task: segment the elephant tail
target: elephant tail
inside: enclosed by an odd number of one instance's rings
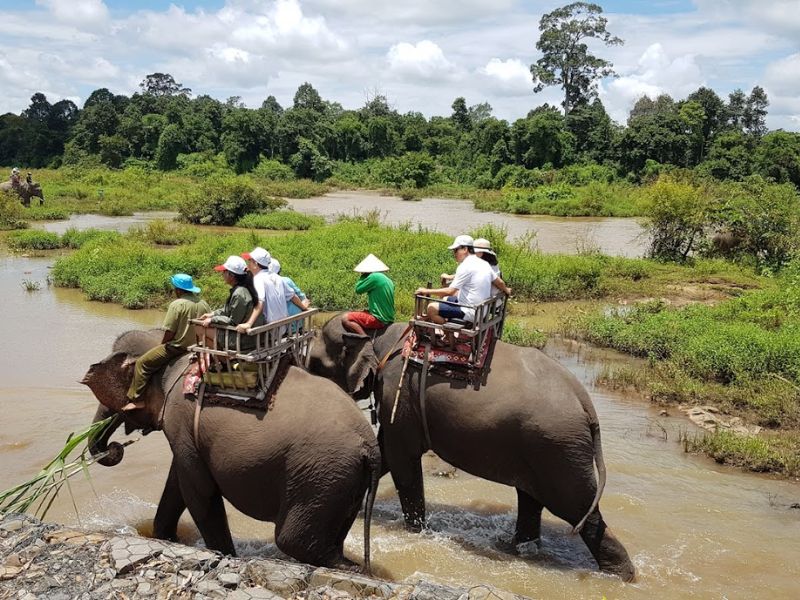
[[[364,519],[364,569],[367,575],[371,575],[370,550],[370,527],[374,503],[376,496],[378,484],[381,476],[381,459],[371,454],[366,454],[364,461],[366,470],[368,475],[369,485],[366,497]]]
[[[606,482],[606,468],[603,456],[599,423],[595,421],[590,424],[590,428],[594,447],[594,458],[598,473],[598,484],[596,493],[593,501],[587,512],[573,529],[571,533],[576,534],[580,532],[589,516],[597,509],[601,497],[603,493]]]

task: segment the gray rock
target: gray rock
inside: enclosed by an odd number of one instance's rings
[[[520,600],[521,597],[513,593],[502,591],[487,585],[483,585],[479,586],[476,586],[470,589],[468,595],[468,600]]]
[[[152,584],[148,582],[142,582],[137,585],[136,591],[136,595],[141,596],[148,596],[154,594],[156,590],[154,588]]]
[[[346,573],[325,568],[318,568],[311,575],[309,582],[309,587],[316,588],[326,586],[338,591],[342,591],[357,597],[364,597],[373,595],[384,598],[392,594],[391,586],[383,582],[356,574]]]
[[[223,585],[227,587],[234,587],[238,586],[241,581],[240,575],[236,573],[221,573],[217,578],[219,582]]]
[[[20,530],[25,525],[25,521],[20,518],[14,518],[0,523],[0,530],[7,532],[14,532]]]
[[[245,574],[252,582],[273,592],[287,596],[292,596],[304,590],[308,587],[307,583],[313,569],[302,565],[272,560],[259,560],[248,563],[245,569]]]
[[[259,587],[248,587],[246,588],[240,588],[228,595],[228,600],[285,600],[285,597],[277,594],[270,590]]]
[[[208,594],[215,591],[222,590],[222,585],[214,580],[203,580],[198,582],[193,586],[194,590],[200,593],[204,594]]]

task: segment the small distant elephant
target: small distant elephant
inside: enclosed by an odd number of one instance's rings
[[[732,253],[744,243],[745,239],[744,237],[726,228],[714,233],[711,238],[711,246],[716,253],[723,255],[727,255]]]
[[[81,382],[89,387],[100,402],[93,422],[119,414],[127,432],[163,429],[174,456],[154,521],[154,537],[176,541],[178,519],[187,507],[208,548],[234,556],[235,551],[222,498],[253,519],[275,522],[275,542],[279,549],[298,560],[318,566],[354,569],[356,564],[344,557],[343,544],[366,496],[364,535],[364,567],[369,573],[369,528],[381,464],[378,443],[370,426],[350,397],[333,383],[291,365],[266,412],[244,407],[203,406],[195,438],[195,403],[183,395],[182,374],[189,361],[189,355],[179,358],[153,377],[143,396],[147,405],[142,409],[122,412],[136,357],[158,344],[164,332],[155,330],[149,332],[129,331],[117,339],[108,358],[92,365]],[[89,443],[93,455],[107,454],[98,461],[105,466],[117,465],[123,458],[123,447],[117,442],[108,442],[116,427]]]
[[[470,474],[516,488],[518,500],[518,514],[514,543],[539,542],[542,508],[569,522],[580,535],[602,570],[630,582],[636,571],[624,547],[607,526],[598,507],[606,477],[598,419],[588,392],[567,369],[535,348],[522,348],[497,341],[487,382],[478,391],[463,382],[431,372],[427,378],[425,407],[428,431],[424,428],[420,398],[421,369],[409,367],[403,379],[403,357],[398,350],[406,325],[397,323],[366,337],[345,332],[340,315],[329,320],[313,343],[308,366],[313,373],[328,377],[357,399],[374,392],[379,408],[381,454],[396,486],[407,527],[418,532],[425,524],[425,502],[421,456],[429,449],[452,465]],[[386,356],[384,367],[379,369],[379,363]]]
[[[25,181],[20,182],[18,187],[15,188],[9,180],[4,182],[0,183],[0,191],[9,192],[16,192],[19,196],[23,205],[29,208],[32,197],[38,197],[40,207],[44,202],[44,198],[40,183],[35,182],[31,183]]]

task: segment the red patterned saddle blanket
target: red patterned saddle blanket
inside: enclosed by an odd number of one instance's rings
[[[432,344],[428,356],[429,364],[443,364],[454,365],[466,368],[482,369],[487,357],[494,332],[489,331],[484,339],[476,360],[470,360],[472,348],[469,342],[463,339],[459,341],[457,332],[455,336],[455,345],[451,348],[436,343]],[[418,362],[424,362],[425,354],[425,343],[417,338],[416,334],[413,330],[405,340],[402,355]]]

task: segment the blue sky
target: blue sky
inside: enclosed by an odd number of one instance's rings
[[[80,105],[94,88],[107,87],[117,93],[132,94],[147,73],[168,72],[196,93],[206,93],[221,99],[239,95],[248,106],[258,106],[267,95],[275,95],[282,104],[289,104],[298,85],[309,80],[325,98],[355,109],[373,94],[384,93],[399,111],[418,110],[427,115],[448,114],[454,97],[464,96],[469,104],[489,101],[498,117],[513,120],[541,103],[559,104],[560,90],[552,88],[534,95],[528,66],[539,57],[535,48],[540,16],[563,3],[541,0],[219,0],[124,2],[120,0],[37,0],[33,2],[0,1],[0,111],[23,111],[33,93],[43,91],[52,102],[66,96]],[[800,131],[800,0],[671,0],[637,1],[609,0],[601,3],[609,20],[609,30],[625,40],[624,47],[595,47],[597,54],[612,61],[619,76],[601,81],[600,96],[613,117],[622,122],[638,97],[666,93],[680,99],[703,85],[714,88],[723,98],[736,88],[765,87],[771,102],[769,126]]]

